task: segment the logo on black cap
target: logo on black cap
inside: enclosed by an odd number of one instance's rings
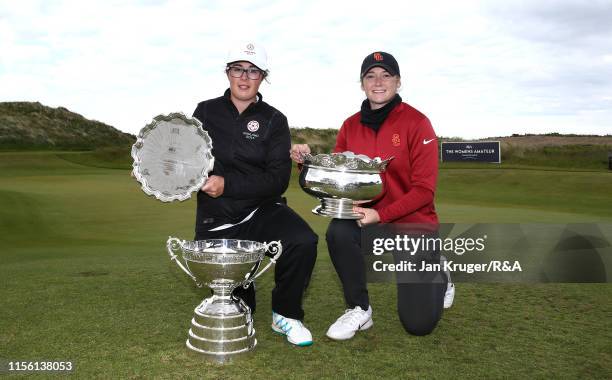
[[[380,67],[384,69],[394,76],[396,75],[399,76],[400,74],[399,66],[397,62],[394,57],[390,54],[382,51],[378,51],[367,55],[363,62],[361,66],[361,78],[371,69],[374,67]]]

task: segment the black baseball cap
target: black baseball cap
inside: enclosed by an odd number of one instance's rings
[[[400,71],[399,66],[395,58],[391,54],[384,52],[374,52],[365,57],[361,66],[361,77],[362,79],[370,69],[374,67],[379,67],[383,68],[392,75],[395,76],[395,75],[400,76]]]

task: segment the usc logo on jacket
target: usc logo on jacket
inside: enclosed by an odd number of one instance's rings
[[[392,137],[391,141],[393,146],[396,147],[400,146],[401,142],[400,135],[396,133],[392,135]]]

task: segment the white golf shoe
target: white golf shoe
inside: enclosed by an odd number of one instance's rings
[[[365,311],[358,306],[354,308],[345,310],[345,313],[336,320],[329,328],[326,334],[329,338],[336,340],[346,340],[352,338],[357,331],[362,331],[368,329],[373,325],[372,316],[372,309],[370,305],[367,311]]]
[[[444,302],[443,306],[446,310],[447,309],[451,307],[453,303],[455,294],[455,288],[454,283],[450,282],[448,282],[447,287],[444,298]]]
[[[272,314],[272,322],[271,327],[274,332],[286,336],[289,343],[299,346],[310,346],[313,342],[311,333],[303,324],[300,320],[288,318],[274,312]]]
[[[445,273],[447,277],[447,288],[444,297],[443,305],[444,309],[447,309],[451,307],[453,303],[455,294],[455,286],[451,279],[451,275],[450,271],[445,271]],[[443,255],[441,255],[441,261],[443,262],[447,261],[446,257]]]

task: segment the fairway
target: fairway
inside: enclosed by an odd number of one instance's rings
[[[258,310],[254,317],[258,343],[254,352],[227,366],[210,363],[186,351],[185,342],[194,307],[209,293],[199,289],[170,261],[164,245],[169,235],[192,240],[196,199],[167,205],[145,195],[127,170],[102,168],[90,157],[83,159],[76,153],[30,152],[0,153],[0,225],[1,263],[0,360],[72,361],[77,378],[381,378],[523,378],[612,378],[612,285],[604,284],[458,284],[454,307],[445,312],[435,333],[422,338],[405,334],[396,315],[394,284],[371,284],[369,288],[374,314],[374,327],[345,342],[333,342],[324,336],[328,327],[344,310],[341,287],[328,255],[324,237],[328,220],[309,213],[317,202],[301,191],[294,176],[287,194],[289,204],[309,222],[320,238],[317,262],[305,299],[306,323],[314,335],[313,347],[295,348],[270,331],[270,296],[273,274],[264,274],[257,284]],[[497,169],[486,166],[482,168],[441,168],[438,182],[437,207],[441,222],[567,223],[572,222],[612,222],[612,172]]]

